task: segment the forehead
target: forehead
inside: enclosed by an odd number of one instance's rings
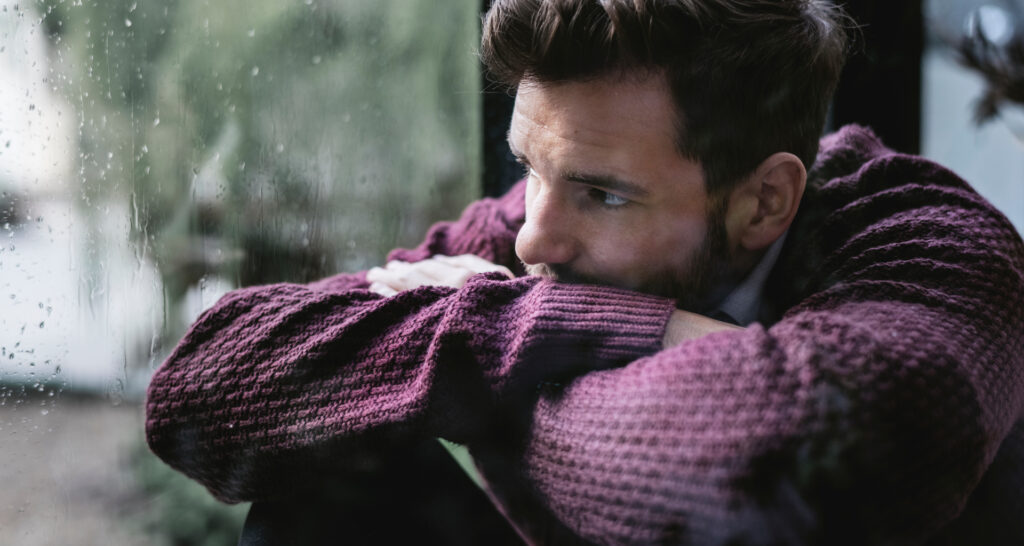
[[[677,112],[666,81],[660,74],[643,78],[608,78],[556,84],[525,82],[519,87],[509,134],[509,143],[513,152],[550,180],[569,180],[585,175],[628,181],[644,192],[655,194],[679,190],[681,184],[703,191],[703,175],[699,163],[684,157],[677,148]]]
[[[641,139],[646,145],[675,151],[677,114],[665,79],[658,74],[642,78],[618,78],[608,77],[590,80],[556,83],[543,83],[527,80],[519,85],[509,139],[514,144],[520,144],[516,139],[542,132],[556,138],[576,140],[585,145],[608,146],[627,140]]]

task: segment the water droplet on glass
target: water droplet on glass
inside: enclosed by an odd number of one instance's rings
[[[317,65],[318,63],[319,65],[322,60],[321,56],[317,55],[312,57],[312,64]]]
[[[258,75],[260,70],[258,66],[254,66],[251,71],[251,75],[254,77]]]
[[[44,416],[48,415],[49,411],[48,409],[44,409],[39,413]]]
[[[153,123],[153,127],[155,127],[159,125],[160,123],[160,118],[158,117],[154,119]]]
[[[124,21],[126,27],[131,27],[132,25],[132,21],[129,19],[125,19],[125,23]]]
[[[280,143],[279,142],[276,146],[276,151],[279,152],[279,153],[284,151],[284,145]]]
[[[250,37],[254,37],[255,35],[255,29],[249,29],[247,35]]]

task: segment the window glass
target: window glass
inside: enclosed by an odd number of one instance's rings
[[[967,180],[984,196],[1004,212],[1020,232],[1024,229],[1024,115],[1019,105],[1006,105],[995,120],[980,126],[974,121],[974,107],[984,92],[985,84],[980,74],[959,65],[954,47],[977,24],[997,46],[1003,46],[1015,36],[1024,33],[1024,2],[1016,0],[929,0],[925,3],[929,33],[922,68],[922,154],[949,167]]]
[[[220,508],[203,490],[156,462],[144,448],[141,405],[147,380],[199,312],[232,287],[278,281],[300,282],[380,264],[391,247],[415,245],[431,222],[452,217],[479,192],[480,74],[475,52],[479,42],[479,3],[466,1],[392,0],[48,0],[16,2],[0,0],[0,309],[0,476],[0,544],[234,544],[246,507]]]

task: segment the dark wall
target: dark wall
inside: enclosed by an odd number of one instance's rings
[[[872,127],[888,146],[902,152],[916,153],[920,151],[921,85],[921,62],[924,43],[924,27],[921,0],[847,0],[844,7],[860,26],[852,54],[843,73],[833,104],[833,128],[850,123],[857,123]]]
[[[506,140],[515,100],[512,95],[485,80],[483,104],[484,111],[483,120],[484,125],[483,138],[483,192],[485,196],[494,196],[501,195],[523,176],[524,170],[517,162],[509,150]]]
[[[506,139],[514,105],[514,97],[510,92],[490,81],[481,66],[481,87],[484,91],[483,104],[483,171],[482,190],[484,196],[495,196],[503,194],[517,181],[523,177],[524,170],[515,160],[508,148]],[[487,12],[492,0],[481,0],[481,15]]]

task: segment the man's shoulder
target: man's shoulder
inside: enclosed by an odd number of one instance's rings
[[[887,148],[871,130],[860,126],[848,126],[822,139],[818,157],[809,174],[807,191],[769,283],[775,295],[772,309],[779,315],[811,295],[842,282],[854,279],[883,259],[926,258],[938,247],[966,256],[991,251],[993,247],[1006,248],[1009,262],[1024,265],[1020,237],[1006,217],[955,173],[933,161]]]
[[[933,206],[967,206],[984,209],[989,213],[1000,215],[997,210],[975,191],[970,184],[949,169],[927,158],[889,149],[870,128],[857,125],[848,125],[821,139],[817,159],[808,174],[808,185],[805,202],[808,208],[823,208],[819,213],[830,215],[840,211],[848,211],[848,207],[853,204],[882,201],[890,201],[890,207],[870,207],[877,212],[887,210],[894,213],[914,209],[925,215],[930,209],[921,206],[922,200]]]
[[[900,152],[887,147],[871,128],[851,123],[820,139],[816,161],[808,173],[809,183],[814,189],[830,183],[835,184],[837,179],[842,179],[846,186],[863,184],[865,178],[876,179],[882,174],[894,184],[898,184],[904,181],[900,173],[918,172],[920,177],[918,182],[927,184],[934,175],[944,177],[953,174],[949,170],[929,159],[919,156]],[[889,169],[886,173],[877,173],[871,170],[881,168]]]

